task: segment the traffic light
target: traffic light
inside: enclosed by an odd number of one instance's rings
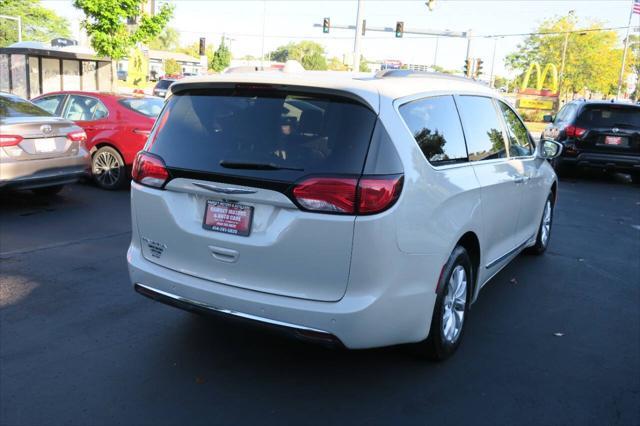
[[[482,73],[482,70],[483,60],[477,57],[474,76],[477,80]]]
[[[326,17],[323,21],[323,33],[327,34],[330,30],[330,18]]]
[[[464,75],[469,78],[470,77],[471,77],[473,65],[472,60],[471,58],[467,58],[465,61],[464,70]]]
[[[404,30],[404,22],[400,21],[396,23],[395,37],[400,38],[404,37],[403,36]]]

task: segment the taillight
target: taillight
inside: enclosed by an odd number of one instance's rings
[[[0,147],[6,147],[18,145],[23,139],[23,137],[18,135],[0,135]]]
[[[355,214],[357,182],[356,178],[310,178],[295,186],[293,190],[293,194],[297,202],[304,208],[308,210],[336,213]]]
[[[359,180],[355,178],[347,178],[315,177],[307,179],[296,185],[293,190],[293,195],[297,203],[305,210],[321,212],[345,214],[372,214],[381,212],[392,206],[398,198],[401,192],[403,179],[402,175],[387,177],[364,177]]]
[[[87,136],[85,132],[86,131],[80,130],[78,131],[74,131],[67,134],[67,138],[75,142],[84,142],[87,140]]]
[[[586,131],[586,129],[578,127],[571,125],[570,125],[565,128],[565,132],[567,137],[581,137]]]
[[[403,176],[396,176],[387,178],[371,178],[363,177],[359,183],[359,208],[358,212],[362,214],[374,214],[385,210],[395,203],[401,193],[403,182]]]
[[[132,170],[132,177],[133,181],[144,185],[156,188],[162,188],[169,179],[169,174],[163,161],[161,158],[143,151],[140,151],[135,158]]]

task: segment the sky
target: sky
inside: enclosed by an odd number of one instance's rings
[[[329,57],[336,56],[340,58],[353,51],[354,31],[332,28],[329,34],[322,34],[322,28],[313,28],[314,23],[321,24],[324,17],[330,17],[332,25],[355,25],[358,0],[170,0],[175,6],[174,16],[170,25],[180,31],[182,44],[189,44],[205,36],[208,42],[218,45],[223,34],[230,39],[232,53],[236,59],[246,55],[260,57],[262,50],[262,37],[264,21],[264,51],[268,52],[291,41],[312,40],[323,45]],[[608,27],[622,27],[628,24],[632,0],[437,0],[434,11],[429,11],[424,0],[363,0],[362,16],[370,27],[395,27],[396,21],[403,21],[405,30],[432,30],[471,31],[475,35],[514,34],[532,31],[545,19],[567,14],[572,9],[582,23],[597,21]],[[463,66],[467,47],[467,40],[456,38],[438,38],[436,55],[436,38],[429,36],[415,36],[407,34],[402,38],[395,38],[393,33],[367,32],[361,43],[361,53],[369,60],[395,59],[407,63],[431,65],[436,61],[437,65],[450,69],[459,69]],[[470,57],[483,59],[485,71],[490,73],[494,49],[496,49],[495,75],[508,75],[503,58],[516,48],[522,37],[507,37],[496,40],[473,38]],[[74,8],[71,0],[43,0],[42,4],[74,22],[83,18],[82,12]],[[639,15],[635,15],[632,25],[640,25]],[[624,31],[620,31],[620,39],[624,38]]]

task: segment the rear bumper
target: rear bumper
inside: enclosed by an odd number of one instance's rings
[[[155,300],[184,309],[239,319],[290,332],[299,338],[333,345],[337,344],[352,349],[359,349],[415,342],[427,337],[436,295],[432,288],[426,288],[418,294],[410,292],[396,282],[389,285],[387,291],[378,294],[374,289],[379,287],[378,283],[368,283],[372,289],[371,294],[346,294],[339,302],[321,302],[276,295],[234,287],[198,278],[162,267],[145,259],[142,255],[134,234],[134,240],[128,251],[127,256],[130,277],[136,291]]]
[[[624,171],[636,171],[640,172],[640,155],[623,155],[596,153],[583,152],[574,157],[565,156],[561,157],[561,162],[568,165],[574,165],[582,167],[600,168]]]
[[[76,181],[88,172],[90,168],[90,158],[87,151],[81,150],[78,154],[73,156],[38,160],[4,161],[0,164],[0,188],[5,189],[29,189],[71,183]]]

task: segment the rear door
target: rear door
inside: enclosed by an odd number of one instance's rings
[[[281,295],[323,301],[337,301],[344,295],[348,281],[355,216],[301,211],[289,194],[294,183],[316,176],[361,176],[376,118],[376,113],[357,101],[340,96],[268,87],[237,87],[223,89],[193,89],[174,94],[157,122],[145,149],[164,160],[172,179],[163,190],[139,187],[133,200],[144,254],[149,261],[190,275],[233,286]]]
[[[631,105],[607,104],[586,104],[575,120],[576,127],[586,129],[584,135],[576,140],[576,146],[583,152],[603,153],[621,155],[640,155],[640,107]]]
[[[112,128],[113,124],[109,120],[109,113],[107,107],[98,99],[90,96],[74,95],[70,95],[63,113],[63,117],[68,120],[73,121],[78,125],[84,129],[87,135],[87,145],[89,149],[93,147],[95,136],[101,131]]]
[[[522,176],[518,165],[509,159],[502,123],[497,109],[492,98],[487,97],[462,95],[455,97],[460,113],[466,140],[469,160],[472,164],[481,188],[482,204],[484,244],[483,250],[487,269],[497,268],[505,258],[522,243],[517,231],[518,218],[522,196],[520,188]]]

